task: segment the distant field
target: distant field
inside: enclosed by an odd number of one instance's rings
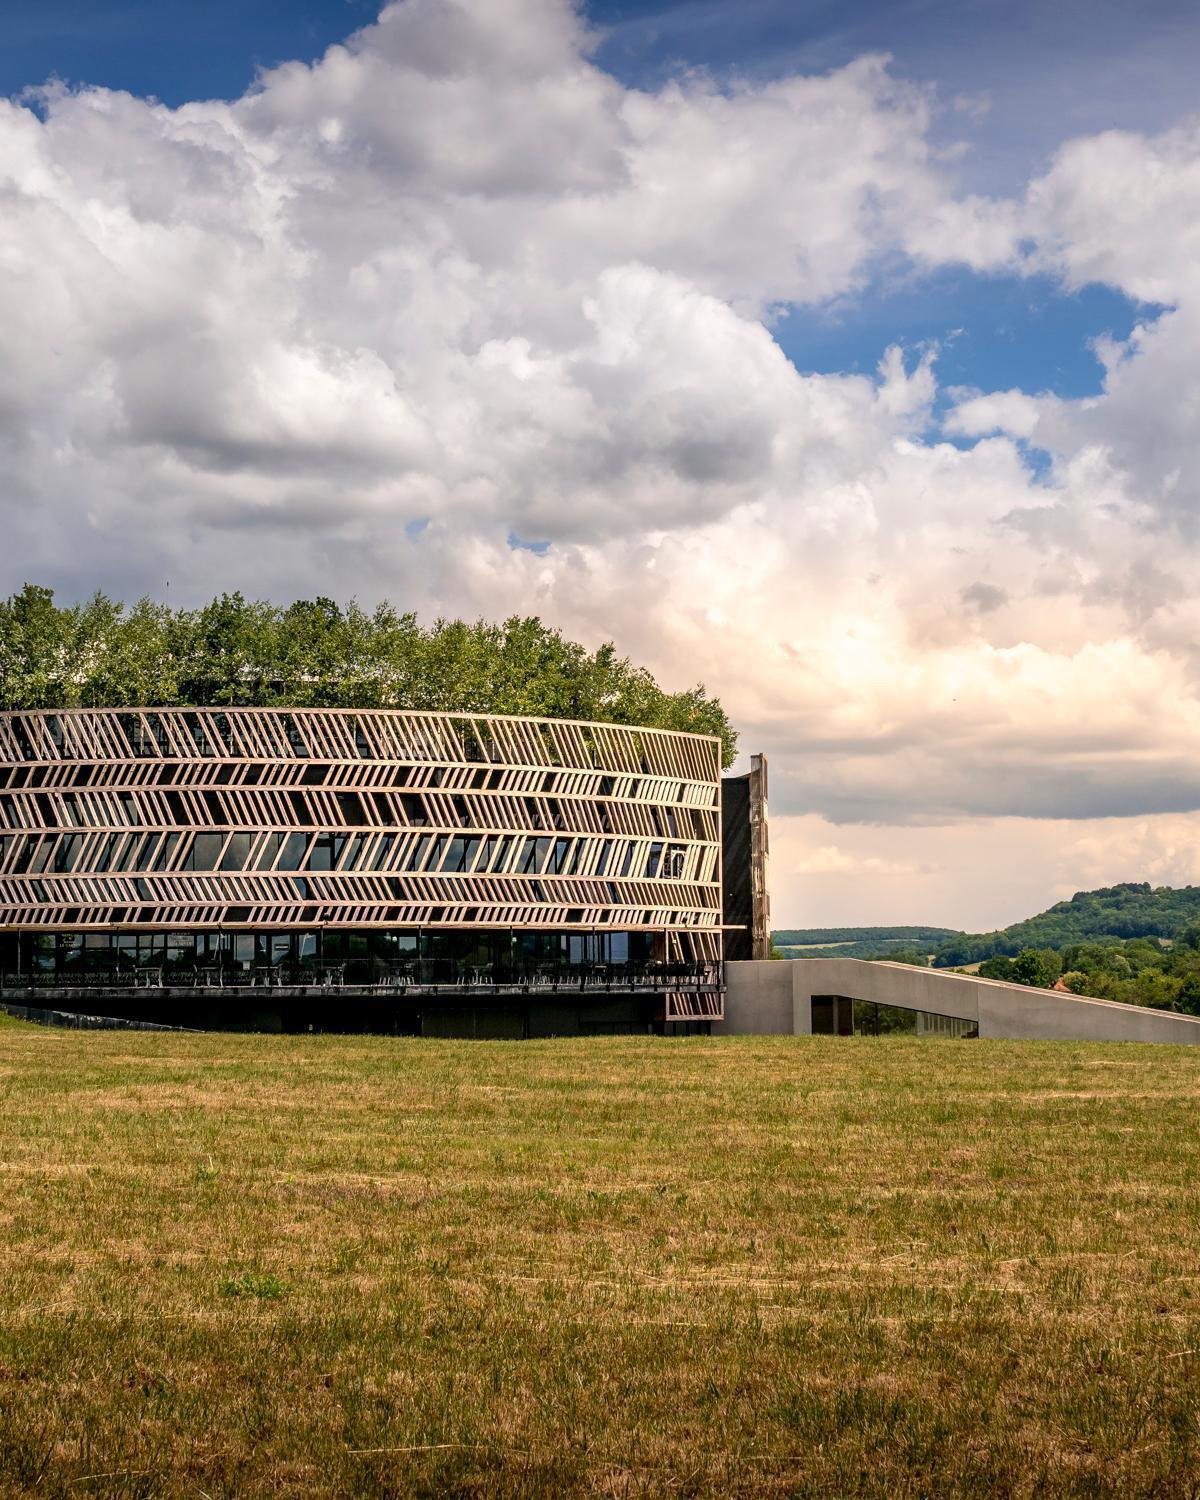
[[[1200,1474],[1200,1144],[1200,1059],[1191,1049],[859,1038],[618,1039],[516,1044],[47,1031],[0,1023],[0,1494],[48,1496],[869,1496],[1195,1495]]]
[[[822,943],[775,945],[785,954],[809,952],[818,949],[831,951],[855,945],[847,940],[839,943]]]
[[[898,946],[916,944],[921,945],[951,936],[963,936],[955,929],[925,926],[873,927],[790,929],[773,930],[772,936],[776,945],[805,947],[832,946],[864,942],[889,943]]]
[[[870,941],[847,941],[827,944],[787,945],[775,944],[776,951],[782,958],[815,958],[830,957],[851,958],[868,960],[891,957],[898,952],[919,952],[923,959],[928,959],[933,950],[928,944],[917,949],[912,943]]]

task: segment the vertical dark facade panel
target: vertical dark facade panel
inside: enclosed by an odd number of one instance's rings
[[[730,962],[750,960],[753,956],[751,934],[753,915],[752,902],[749,775],[724,778],[722,790],[722,836],[724,956]]]
[[[770,958],[771,948],[769,899],[767,873],[768,841],[766,756],[754,755],[751,762],[751,771],[742,776],[725,778],[722,787],[722,839],[724,952],[727,962]]]

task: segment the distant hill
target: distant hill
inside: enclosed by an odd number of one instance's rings
[[[836,956],[870,959],[892,954],[898,951],[928,953],[937,950],[941,942],[949,938],[965,936],[954,929],[925,926],[892,926],[888,927],[864,927],[789,929],[774,931],[772,936],[775,947],[790,954],[790,949],[803,950],[805,956],[816,957]]]
[[[1200,887],[1152,887],[1147,883],[1130,883],[1081,892],[1037,915],[993,932],[971,934],[948,928],[927,926],[834,927],[776,930],[772,936],[776,948],[790,955],[801,950],[806,956],[876,958],[902,952],[933,953],[935,967],[954,967],[1000,956],[1013,957],[1025,949],[1060,949],[1070,944],[1123,941],[1143,937],[1173,938],[1192,923],[1200,922]]]
[[[1031,918],[987,934],[949,934],[936,944],[935,966],[944,967],[976,962],[996,956],[1013,956],[1025,949],[1058,949],[1070,944],[1147,937],[1173,938],[1188,925],[1200,919],[1200,887],[1152,887],[1147,883],[1126,883],[1079,893]]]

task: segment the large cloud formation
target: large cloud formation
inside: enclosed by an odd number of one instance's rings
[[[689,74],[652,93],[626,88],[591,62],[592,37],[567,0],[403,0],[316,63],[273,69],[243,99],[171,108],[116,92],[51,86],[0,107],[0,457],[5,579],[192,599],[223,587],[392,598],[425,610],[536,611],[592,641],[610,636],[677,685],[701,676],[773,762],[775,806],[799,831],[776,842],[776,877],[821,878],[801,825],[836,874],[850,868],[832,824],[883,824],[866,873],[910,883],[899,827],[1009,818],[1136,819],[1141,859],[1147,823],[1200,809],[1195,411],[1200,410],[1200,126],[1152,139],[1117,132],[1068,143],[1018,202],[964,196],[930,135],[935,98],[869,57],[831,74],[733,86]],[[934,352],[883,351],[877,376],[801,375],[771,336],[776,314],[857,294],[882,262],[1056,274],[1066,289],[1097,280],[1169,308],[1123,343],[1102,345],[1103,393],[1077,402],[1025,391],[959,392],[940,420]]]

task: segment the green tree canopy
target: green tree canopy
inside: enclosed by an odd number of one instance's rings
[[[50,589],[29,584],[0,604],[0,708],[211,706],[369,707],[516,714],[644,725],[714,735],[721,739],[725,766],[733,761],[737,738],[721,705],[701,685],[671,693],[607,642],[592,652],[535,617],[512,617],[501,623],[439,619],[429,626],[385,603],[369,613],[354,602],[344,607],[329,598],[296,601],[285,607],[225,593],[196,610],[176,610],[145,598],[128,607],[99,593],[85,604],[58,606]]]

